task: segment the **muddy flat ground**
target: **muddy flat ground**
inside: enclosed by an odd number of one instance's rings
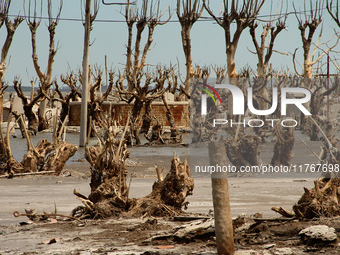
[[[160,232],[169,232],[173,228],[187,223],[180,222],[169,219],[158,219],[151,227],[143,228],[137,228],[146,222],[147,218],[135,219],[112,219],[80,222],[64,220],[60,218],[57,223],[51,223],[50,220],[21,226],[19,222],[29,222],[26,216],[15,218],[12,212],[17,211],[24,214],[24,209],[35,209],[37,213],[54,212],[56,207],[58,213],[69,215],[73,209],[82,204],[73,194],[74,189],[85,195],[90,193],[90,166],[85,160],[81,148],[64,168],[72,175],[67,177],[57,176],[29,176],[10,179],[0,179],[0,254],[212,254],[216,253],[214,237],[210,236],[193,240],[176,240],[168,239],[156,242],[147,242],[149,238]],[[303,187],[312,188],[314,180],[319,177],[320,173],[301,173],[284,178],[261,175],[229,178],[229,184],[232,216],[236,218],[239,214],[246,214],[250,216],[260,212],[265,217],[280,217],[274,212],[270,210],[272,206],[281,206],[290,210],[303,193]],[[293,253],[288,254],[340,254],[339,246],[311,249],[300,243],[297,234],[303,227],[321,222],[299,222],[291,223],[279,222],[282,226],[266,224],[266,231],[267,236],[258,241],[259,236],[253,235],[253,241],[239,237],[239,242],[235,244],[239,254],[286,254],[276,252],[283,248],[289,247]],[[130,197],[142,197],[148,195],[156,178],[155,165],[169,170],[173,152],[179,155],[181,159],[190,158],[190,148],[184,147],[146,147],[132,148],[128,168],[132,181],[130,193]],[[194,195],[187,198],[190,203],[186,212],[194,214],[209,216],[213,208],[211,194],[211,181],[209,175],[203,176],[192,172],[195,182]],[[296,139],[293,163],[298,164],[316,162],[316,157],[301,142]],[[272,154],[274,143],[269,141],[261,146],[261,154],[264,162],[269,162]],[[20,159],[25,152],[24,140],[17,138],[11,140],[12,150],[17,147],[16,156]],[[303,139],[319,154],[322,142],[310,142],[305,136]],[[322,223],[334,226],[340,225],[336,219],[323,219]],[[43,241],[54,239],[51,244],[44,244]],[[269,248],[264,248],[265,244],[275,243]],[[283,230],[281,234],[276,235],[279,229]],[[49,133],[41,135],[49,138]],[[74,134],[73,139],[78,139]]]

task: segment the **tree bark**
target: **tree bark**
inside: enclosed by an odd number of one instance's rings
[[[227,254],[230,255],[234,254],[235,250],[234,245],[233,229],[231,213],[230,206],[230,201],[229,192],[228,181],[226,173],[220,174],[213,174],[211,175],[214,212],[216,242],[218,254],[223,255]],[[218,144],[213,141],[209,143],[209,151],[210,165],[213,166],[219,165],[220,166],[227,166],[226,154],[225,147],[223,143]]]

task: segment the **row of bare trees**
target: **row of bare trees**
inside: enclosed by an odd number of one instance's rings
[[[191,80],[195,75],[191,53],[191,43],[190,34],[192,26],[201,16],[204,9],[209,13],[218,24],[223,28],[225,35],[227,65],[225,77],[235,78],[239,76],[236,71],[235,56],[239,40],[244,30],[248,28],[254,44],[258,60],[256,76],[265,78],[272,71],[268,69],[274,49],[275,40],[281,31],[286,30],[286,15],[282,13],[282,3],[280,13],[277,14],[276,25],[274,20],[265,23],[259,39],[256,32],[259,25],[258,15],[264,4],[264,0],[230,1],[223,0],[222,14],[218,16],[213,13],[206,1],[177,0],[177,16],[181,25],[182,44],[186,62],[186,76],[182,85],[177,81],[178,76],[173,68],[157,70],[153,75],[147,67],[147,55],[152,47],[154,30],[157,26],[166,24],[172,16],[170,9],[168,17],[163,21],[166,10],[161,11],[158,1],[156,5],[145,0],[139,10],[128,1],[124,15],[128,30],[126,61],[125,69],[119,73],[116,84],[121,99],[130,103],[134,103],[136,109],[132,115],[132,121],[136,122],[141,108],[145,107],[147,109],[143,119],[144,123],[150,122],[149,109],[150,102],[157,98],[161,98],[166,90],[177,94],[176,98],[180,99],[184,95],[188,95]],[[48,9],[49,51],[46,72],[43,72],[38,62],[36,35],[41,20],[37,15],[38,3],[29,1],[26,20],[31,32],[32,54],[33,63],[39,82],[39,90],[31,98],[27,98],[20,89],[20,82],[15,82],[16,92],[23,102],[26,116],[30,122],[29,129],[34,133],[46,128],[45,112],[46,102],[46,96],[53,81],[53,64],[57,49],[55,45],[55,30],[59,21],[62,5],[62,1],[54,20],[52,16],[52,2],[48,0]],[[307,14],[307,7],[303,16],[296,15],[301,33],[304,53],[303,73],[299,73],[295,65],[296,51],[292,54],[295,70],[298,74],[306,78],[313,77],[312,67],[325,55],[332,51],[337,44],[339,39],[331,46],[325,49],[318,58],[312,60],[315,53],[321,49],[327,42],[321,43],[321,33],[316,43],[313,42],[314,33],[322,21],[320,0],[316,4]],[[15,29],[24,18],[17,17],[13,23],[8,20],[7,15],[10,1],[2,1],[2,22],[8,26],[8,35],[3,48],[1,70],[5,70],[7,54]],[[339,24],[338,12],[334,13],[334,2],[327,2],[327,8],[333,19]],[[32,109],[36,103],[40,104],[38,118]],[[142,48],[142,34],[147,33],[146,40]],[[262,86],[262,96],[266,97],[268,93]],[[170,83],[172,88],[164,86],[165,81]],[[95,20],[96,14],[91,19],[91,24]],[[261,108],[265,108],[265,102],[261,103]],[[234,30],[232,22],[237,25]],[[316,46],[311,50],[312,44]],[[221,69],[217,74],[221,75]],[[269,44],[265,45],[268,39]],[[162,77],[157,77],[162,73]]]
[[[258,59],[257,73],[258,77],[263,77],[266,73],[274,47],[275,40],[279,33],[286,28],[287,13],[282,10],[283,1],[276,4],[281,7],[280,12],[272,15],[273,19],[263,23],[263,29],[259,40],[256,35],[256,30],[259,25],[258,15],[266,0],[229,1],[223,0],[221,12],[218,16],[211,10],[207,1],[198,1],[178,0],[176,11],[178,19],[181,25],[181,36],[186,65],[185,88],[189,88],[190,79],[193,75],[193,62],[191,54],[191,39],[190,35],[193,24],[201,17],[204,8],[224,31],[225,38],[227,71],[229,78],[237,77],[235,58],[239,40],[244,30],[248,27]],[[164,14],[160,12],[159,2],[154,5],[147,0],[142,3],[139,14],[128,0],[124,16],[128,27],[128,36],[126,70],[129,72],[145,66],[146,55],[151,46],[153,33],[156,26],[164,24],[169,20],[159,21]],[[295,72],[306,78],[313,77],[312,68],[320,59],[337,45],[337,40],[334,45],[321,49],[321,47],[326,45],[326,42],[320,42],[321,32],[316,43],[313,43],[314,34],[322,20],[322,1],[318,0],[314,4],[305,2],[304,16],[295,10],[296,16],[301,34],[303,52],[303,70],[300,74],[296,67]],[[37,6],[29,1],[28,7],[33,9],[27,11],[27,20],[32,36],[32,53],[34,66],[40,81],[44,83],[51,83],[52,61],[56,51],[54,47],[54,40],[55,28],[58,24],[62,3],[60,7],[55,22],[52,18],[51,1],[48,1],[48,8],[49,20],[48,29],[50,33],[50,45],[47,70],[46,75],[41,71],[36,53],[36,32],[41,20],[36,15]],[[8,34],[9,41],[4,49],[8,48],[15,29],[23,19],[18,17],[12,25],[6,17],[8,30],[13,32]],[[327,10],[338,25],[339,23],[337,12],[338,7],[331,1],[327,1]],[[141,35],[147,25],[148,29],[148,39],[142,52],[140,45]],[[132,45],[133,26],[136,22],[137,29],[136,42]],[[10,1],[4,1],[2,13],[8,12]],[[323,51],[320,56],[312,60],[316,52]],[[315,44],[315,49],[310,53],[312,44]],[[295,65],[296,50],[293,55]],[[2,56],[2,62],[6,54]],[[268,39],[268,45],[265,44]]]

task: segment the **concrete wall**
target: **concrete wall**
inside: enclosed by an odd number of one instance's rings
[[[116,120],[119,125],[124,126],[129,112],[133,109],[133,104],[128,104],[124,102],[115,103],[109,102],[104,102],[102,108],[104,112],[108,114],[110,110],[110,103],[111,105],[111,115],[113,120]],[[168,104],[173,113],[176,125],[179,126],[190,126],[189,113],[189,102],[168,102]],[[163,102],[153,102],[151,108],[152,108],[151,115],[155,116],[163,126],[169,126],[169,123],[166,117],[166,110],[164,106]],[[70,102],[69,126],[79,126],[80,124],[81,102]],[[144,109],[142,109],[142,116],[144,113]]]

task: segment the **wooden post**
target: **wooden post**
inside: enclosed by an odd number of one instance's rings
[[[0,95],[0,123],[4,122],[3,121],[3,109],[4,95]]]
[[[215,173],[217,172],[211,174],[212,187],[212,191],[214,211],[215,230],[217,250],[219,255],[231,255],[235,253],[234,244],[233,229],[230,205],[229,189],[228,184],[227,173]],[[227,166],[226,153],[225,145],[222,143],[217,143],[212,140],[209,144],[209,150],[210,166],[221,166],[219,167]]]
[[[89,53],[90,41],[91,19],[91,14],[90,10],[91,4],[91,0],[86,0],[85,15],[85,29],[84,42],[83,65],[82,78],[83,82],[82,87],[83,87],[82,92],[81,116],[80,127],[80,136],[79,145],[80,147],[84,147],[86,142],[87,134],[87,118],[88,110],[87,112],[88,95],[89,87],[88,83],[89,73],[88,75],[89,69]]]
[[[327,90],[329,90],[329,86],[330,72],[330,58],[328,53],[327,56]],[[329,95],[327,95],[327,119],[329,122],[330,118],[330,108]]]

